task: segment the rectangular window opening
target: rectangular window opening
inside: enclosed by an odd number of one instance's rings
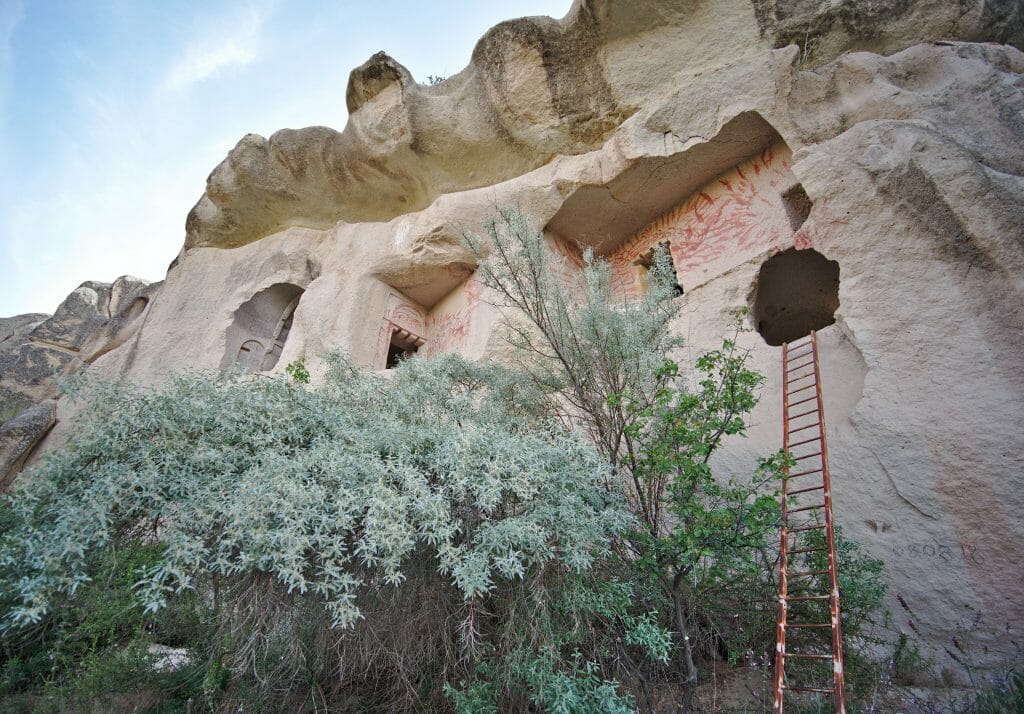
[[[410,358],[417,353],[420,347],[425,344],[425,340],[401,328],[395,327],[392,331],[387,355],[385,369],[393,369],[402,361]]]

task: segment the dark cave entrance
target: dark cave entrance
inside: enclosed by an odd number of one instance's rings
[[[753,319],[757,330],[769,345],[778,346],[798,339],[834,323],[834,316],[839,304],[839,264],[813,249],[799,250],[791,248],[770,258],[762,264],[755,286],[753,300]]]

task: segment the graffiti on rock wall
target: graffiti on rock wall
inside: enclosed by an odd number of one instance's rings
[[[810,235],[802,228],[795,237],[787,223],[780,194],[796,182],[791,170],[791,154],[784,145],[776,145],[737,166],[704,186],[681,204],[647,226],[610,255],[613,274],[613,288],[622,296],[638,295],[643,289],[643,273],[637,270],[637,262],[658,243],[668,243],[680,282],[685,284],[703,272],[713,271],[716,261],[727,260],[731,265],[722,267],[726,269],[769,249],[789,247],[798,238],[803,247],[810,247]]]
[[[583,251],[577,242],[565,238],[553,233],[546,235],[549,251],[548,256],[552,261],[550,265],[554,273],[560,280],[563,286],[578,296],[582,298],[582,284],[580,280],[580,275],[584,269],[585,263]]]
[[[909,542],[892,544],[891,549],[895,556],[919,560],[938,560],[948,564],[960,556],[965,561],[977,565],[982,565],[986,562],[984,556],[974,543]]]
[[[549,245],[552,249],[556,261],[555,266],[557,272],[561,275],[575,277],[584,267],[583,254],[578,244],[573,241],[569,241],[557,235],[551,234],[549,238]]]

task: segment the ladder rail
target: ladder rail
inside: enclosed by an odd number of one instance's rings
[[[824,507],[825,533],[827,542],[830,595],[830,610],[832,629],[833,677],[836,712],[845,712],[845,692],[840,611],[840,596],[838,584],[838,567],[835,543],[827,440],[824,424],[824,411],[816,335],[813,331],[810,338],[814,355],[814,368],[818,409],[820,424],[822,476],[824,488]]]
[[[784,691],[827,693],[833,695],[836,714],[845,714],[845,692],[837,562],[832,511],[832,500],[821,376],[816,333],[811,332],[809,340],[792,347],[783,343],[782,362],[783,426],[783,449],[788,453],[791,447],[820,442],[817,453],[800,456],[797,460],[820,456],[821,468],[791,473],[789,466],[784,467],[781,492],[782,523],[780,528],[779,585],[775,657],[773,714],[782,714]],[[827,574],[829,590],[828,595],[796,596],[792,600],[829,600],[829,622],[816,624],[788,623],[788,579]],[[832,689],[796,686],[786,683],[785,660],[789,658],[832,659]],[[831,655],[786,654],[787,626],[812,631],[829,627],[831,635]],[[828,564],[826,570],[810,569],[804,572],[789,572],[789,554],[826,551]],[[789,547],[791,534],[815,529],[825,530],[825,549]],[[824,525],[790,528],[789,514],[823,508]],[[789,509],[788,499],[793,496],[819,490],[823,492],[824,502],[816,505]],[[790,492],[788,482],[790,477],[821,473],[821,486],[805,487]],[[791,430],[791,420],[805,417],[816,414],[816,421]],[[817,426],[818,434],[812,437],[803,434],[795,445],[790,442],[791,435]],[[791,416],[791,407],[805,404],[815,402],[815,409]],[[808,378],[813,380],[805,386],[791,390],[791,382]],[[791,404],[791,397],[814,387],[814,397],[803,394]],[[809,373],[794,377],[790,375],[808,367],[812,368]],[[803,362],[799,368],[790,367],[791,359]]]
[[[775,655],[775,669],[773,681],[774,695],[773,714],[782,714],[782,705],[784,686],[784,669],[786,634],[788,582],[788,543],[789,539],[787,503],[789,466],[783,468],[783,474],[780,499],[781,503],[782,519],[780,529],[779,574],[779,584]],[[783,450],[788,453],[790,436],[789,423],[789,373],[787,369],[789,345],[784,343],[782,357],[783,431]]]

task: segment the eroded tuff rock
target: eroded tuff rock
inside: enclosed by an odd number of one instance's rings
[[[76,288],[61,304],[52,316],[34,314],[17,316],[0,321],[0,415],[10,418],[32,403],[57,396],[58,381],[105,352],[119,345],[138,328],[138,319],[147,306],[149,297],[160,287],[130,276],[123,276],[111,284],[89,281]]]
[[[50,316],[42,313],[32,313],[5,318],[0,318],[0,354],[21,344],[26,339],[27,335]],[[0,378],[0,424],[19,413],[32,402],[31,400],[20,392],[4,386]],[[17,384],[21,386],[21,379],[17,379]]]
[[[28,407],[17,416],[0,425],[0,490],[6,490],[31,451],[56,422],[56,400],[49,399]]]
[[[959,0],[955,2],[916,2],[912,0],[842,0],[825,3],[814,0],[752,0],[761,34],[777,48],[792,45],[800,46],[803,61],[809,66],[820,65],[850,51],[868,51],[885,54],[901,50],[913,44],[937,39],[983,41],[1010,44],[1024,49],[1024,4],[1018,0]]]
[[[43,313],[31,313],[5,318],[0,318],[0,346],[8,342],[14,340],[18,340],[24,337],[36,327],[51,316]]]
[[[643,290],[643,258],[657,243],[669,243],[683,295],[683,314],[674,326],[689,342],[686,358],[719,344],[733,307],[756,304],[756,295],[796,295],[757,284],[771,256],[817,250],[819,264],[838,267],[819,328],[837,522],[887,566],[893,622],[957,679],[957,666],[942,650],[949,638],[969,628],[974,662],[1003,658],[1024,629],[1024,593],[1008,574],[1024,570],[1022,383],[1024,372],[1024,53],[1001,42],[1020,43],[1019,3],[832,2],[726,0],[720,3],[577,2],[564,20],[529,18],[500,24],[481,39],[467,69],[437,86],[421,87],[398,62],[382,52],[352,72],[346,99],[352,114],[343,132],[319,127],[244,138],[210,177],[206,193],[189,216],[185,246],[154,301],[131,289],[104,318],[80,295],[64,311],[75,326],[31,327],[54,341],[42,355],[91,360],[95,372],[153,383],[182,368],[218,369],[234,364],[270,374],[303,357],[316,379],[330,350],[345,349],[359,365],[383,370],[393,347],[426,355],[453,350],[470,357],[507,356],[493,300],[472,273],[476,259],[459,241],[467,230],[479,234],[498,206],[517,205],[574,269],[586,244],[609,259],[618,296],[629,300]],[[749,473],[759,457],[780,447],[780,351],[754,332],[744,338],[757,368],[769,378],[746,440],[731,440],[715,462],[721,474]],[[772,304],[752,324],[768,337],[784,305]],[[44,350],[37,342],[0,341],[0,361],[21,349]],[[29,317],[0,330],[27,335]],[[66,421],[59,421],[45,445],[66,436]]]
[[[470,66],[437,86],[420,86],[398,61],[381,52],[351,73],[345,99],[351,115],[343,132],[321,127],[280,131],[268,138],[246,135],[208,178],[206,192],[189,214],[186,224],[186,247],[234,247],[292,226],[326,229],[338,222],[384,221],[423,209],[439,195],[498,183],[539,167],[558,154],[580,154],[597,148],[649,98],[678,85],[677,74],[693,75],[740,63],[758,50],[800,44],[804,60],[820,64],[852,49],[890,53],[929,39],[989,40],[1024,45],[1024,12],[1019,1],[940,3],[911,0],[823,3],[798,0],[730,0],[707,7],[679,2],[586,0],[576,2],[565,19],[527,18],[500,23],[477,43]],[[687,103],[706,101],[701,97],[687,97]]]

